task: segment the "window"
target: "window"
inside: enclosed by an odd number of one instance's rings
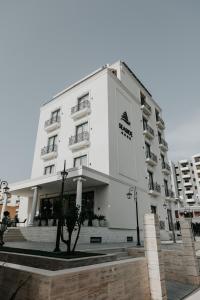
[[[55,122],[59,121],[60,113],[60,109],[56,109],[58,110],[52,112],[51,115],[51,120]]]
[[[83,103],[87,100],[89,100],[89,93],[86,94],[78,98],[78,105],[79,109],[80,109]]]
[[[57,136],[57,135],[53,136],[52,136],[48,138],[48,147],[47,145],[48,149],[48,152],[55,151],[56,150]]]
[[[83,134],[83,133],[88,131],[88,122],[86,122],[77,126],[76,127],[76,136]]]
[[[163,154],[161,154],[161,158],[162,166],[166,165],[165,164],[165,158]]]
[[[164,183],[165,195],[167,198],[169,195],[168,182],[167,180],[164,180]]]
[[[146,130],[148,126],[147,120],[143,117],[143,130]]]
[[[87,166],[87,155],[85,155],[75,158],[74,159],[74,167],[79,167],[85,165],[83,166]]]
[[[55,168],[55,165],[48,165],[50,166],[46,166],[44,169],[44,175],[48,175],[53,173]]]
[[[147,157],[151,157],[151,153],[150,146],[147,142],[145,142],[146,154]]]
[[[151,205],[151,213],[156,214],[156,210],[157,210],[156,206]]]
[[[149,189],[154,190],[154,186],[153,177],[153,173],[150,171],[148,171],[149,183]]]
[[[146,101],[145,102],[146,98],[145,95],[142,93],[140,93],[141,105],[144,105]]]
[[[160,132],[158,130],[158,140],[160,144],[162,140],[162,136]]]
[[[156,109],[155,108],[156,121],[159,121],[159,111]]]

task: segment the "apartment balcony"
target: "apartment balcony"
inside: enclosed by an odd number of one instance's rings
[[[182,175],[183,180],[184,179],[188,179],[192,177],[191,176],[189,172],[188,174],[186,174]]]
[[[77,135],[73,136],[72,135],[69,139],[69,148],[72,150],[78,150],[85,147],[89,146],[90,141],[89,140],[89,132],[85,131],[86,132],[83,132]]]
[[[147,124],[143,130],[143,135],[149,139],[153,139],[154,137],[154,130]]]
[[[56,158],[58,153],[57,152],[57,145],[48,145],[50,146],[43,147],[41,150],[41,156],[43,160],[48,160]]]
[[[186,199],[186,203],[190,204],[194,204],[196,202],[195,199],[191,198],[192,199]]]
[[[196,172],[200,174],[200,169],[196,169]]]
[[[147,151],[146,154],[146,163],[147,163],[151,166],[155,166],[157,163],[157,157],[154,153],[150,152]]]
[[[87,115],[91,112],[90,104],[89,100],[86,100],[82,102],[71,108],[71,116],[73,119],[77,119],[83,117]]]
[[[141,104],[141,109],[145,115],[150,116],[152,112],[152,108],[151,107],[148,103],[144,102]]]
[[[184,182],[184,186],[187,187],[192,186],[192,183],[190,182]]]
[[[169,190],[165,191],[165,196],[166,200],[171,200],[175,198],[174,192],[173,191],[168,189]]]
[[[156,119],[156,124],[158,127],[159,128],[162,130],[165,129],[165,124],[163,120],[160,116],[157,116]]]
[[[149,183],[149,195],[154,196],[155,196],[155,197],[160,195],[161,191],[161,186],[156,182],[154,183]]]
[[[168,143],[162,138],[160,138],[159,142],[159,146],[161,150],[165,152],[166,151],[168,150]]]
[[[50,119],[45,122],[45,126],[44,126],[46,131],[49,132],[50,132],[59,128],[61,123],[60,121],[60,117],[58,116],[54,118],[52,118]]]
[[[187,195],[195,194],[194,193],[194,191],[190,190],[186,190],[185,193]]]
[[[182,167],[180,168],[182,172],[187,171],[191,170],[190,169],[189,166],[184,166],[186,167]]]
[[[165,163],[167,162],[162,162],[162,170],[163,174],[168,175],[172,172],[171,171],[169,164]]]

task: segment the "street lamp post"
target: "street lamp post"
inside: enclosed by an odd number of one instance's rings
[[[174,243],[176,243],[175,231],[172,215],[172,213],[171,206],[169,210],[168,209],[169,213],[169,216],[172,229],[172,238]],[[168,206],[169,205],[165,202],[163,205],[163,206],[165,210]]]
[[[137,228],[136,226],[137,234],[137,246],[141,246],[140,237],[139,221],[138,214],[138,209],[137,194],[137,190],[135,185],[134,187],[131,187],[129,188],[129,192],[127,194],[127,198],[130,199],[132,198],[132,193],[133,191],[134,198],[136,205],[136,214]]]
[[[9,191],[8,182],[4,180],[0,180],[0,190],[2,191],[3,197],[3,204],[1,212],[1,220],[2,220],[5,209],[7,205],[8,196],[10,195]]]
[[[61,191],[59,199],[58,217],[57,231],[56,240],[56,246],[54,250],[54,252],[60,252],[60,244],[61,234],[63,223],[63,202],[64,186],[65,180],[68,174],[68,172],[66,170],[66,161],[64,161],[64,167],[62,172],[61,173],[62,178]]]

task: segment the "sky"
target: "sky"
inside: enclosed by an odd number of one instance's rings
[[[120,59],[125,61],[152,94],[163,110],[163,117],[166,123],[166,139],[169,145],[168,159],[175,160],[187,158],[200,151],[200,97],[199,93],[200,77],[200,1],[196,0],[91,0],[6,0],[0,0],[0,152],[0,178],[12,182],[30,178],[31,169],[38,123],[40,106],[54,95],[72,83],[105,64],[114,62]]]

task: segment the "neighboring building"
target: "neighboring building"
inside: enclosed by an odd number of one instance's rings
[[[169,231],[167,215],[169,219],[171,206],[173,202],[173,195],[171,190],[170,171],[167,155],[168,147],[164,134],[165,124],[161,117],[162,111],[149,92],[124,62],[120,61],[111,65],[106,65],[57,94],[52,100],[44,104],[41,108],[31,178],[23,182],[13,184],[11,188],[12,194],[19,195],[28,199],[20,205],[19,215],[23,218],[28,217],[29,225],[33,225],[35,215],[42,214],[48,205],[49,215],[53,215],[54,205],[59,197],[61,172],[65,159],[68,172],[65,188],[66,202],[75,201],[81,204],[89,219],[93,214],[105,216],[107,221],[105,224],[111,233],[119,231],[123,242],[128,236],[136,236],[136,216],[134,200],[126,198],[130,187],[136,186],[138,195],[140,228],[143,228],[143,214],[151,211],[159,215],[162,229]],[[162,205],[167,202],[167,211]]]
[[[185,215],[192,214],[192,217],[200,217],[200,154],[196,154],[189,159],[181,160],[176,163],[171,162],[172,184],[176,199],[179,200],[180,205],[179,209],[179,213],[181,216],[185,214]]]

